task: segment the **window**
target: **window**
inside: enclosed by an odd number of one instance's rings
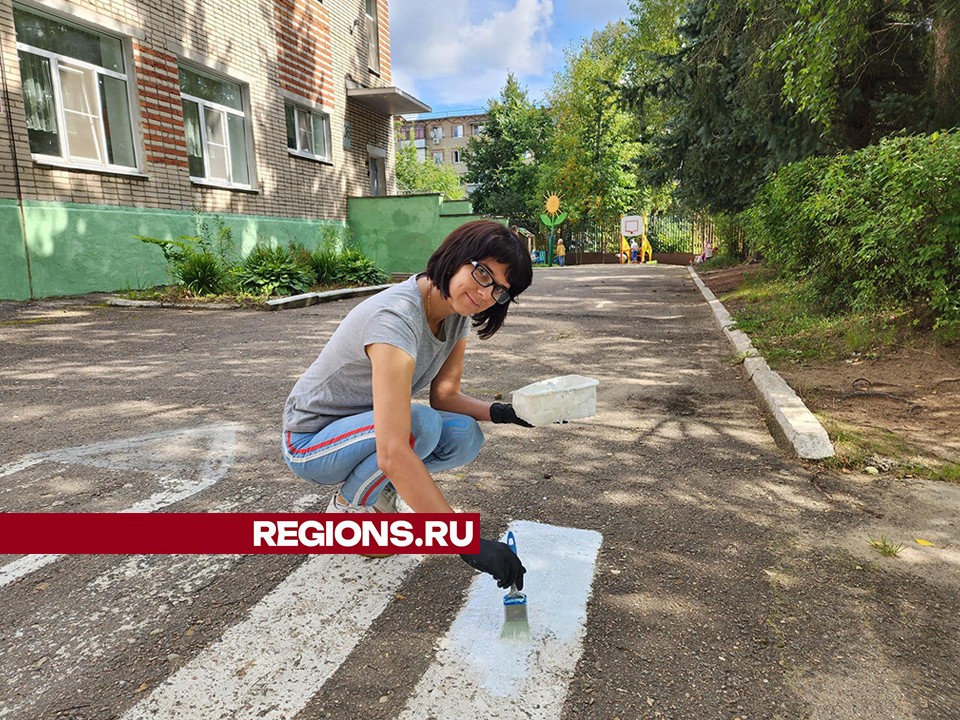
[[[444,153],[441,151],[433,151],[433,159],[434,163],[438,165],[442,165],[444,161]]]
[[[444,137],[443,132],[442,126],[437,126],[431,127],[430,132],[430,136],[434,144],[439,144]]]
[[[368,68],[376,73],[380,73],[379,32],[378,27],[377,4],[377,0],[365,0],[365,10],[367,30],[368,50]]]
[[[287,142],[288,149],[294,154],[318,160],[330,160],[330,127],[329,116],[325,113],[309,109],[286,102],[285,107]]]
[[[14,17],[30,148],[35,157],[55,159],[87,168],[91,166],[129,170],[137,167],[129,95],[129,82],[121,39],[87,30],[15,7]]]
[[[458,149],[454,149],[452,152],[452,163],[458,163],[462,162],[461,155],[461,151]]]
[[[415,139],[422,140],[425,138],[425,126],[422,124],[417,124],[414,131],[415,133]]]
[[[411,126],[407,125],[403,125],[400,129],[400,138],[403,140],[411,140]]]
[[[483,130],[483,124],[473,123],[471,126],[472,134],[476,136],[481,134]]]
[[[452,128],[452,137],[459,138],[463,137],[463,125],[461,124],[459,125],[454,125]]]
[[[179,75],[187,148],[189,171],[191,179],[231,186],[251,188],[250,165],[248,155],[248,121],[243,108],[242,88],[239,84],[207,76],[188,68],[180,67]]]

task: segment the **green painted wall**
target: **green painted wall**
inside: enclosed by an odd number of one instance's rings
[[[194,213],[134,208],[47,202],[26,202],[24,208],[31,271],[29,277],[17,202],[0,200],[0,300],[13,300],[152,287],[170,282],[160,248],[134,239],[135,234],[170,240],[198,234]],[[349,225],[359,248],[387,272],[418,272],[424,268],[429,257],[451,231],[474,218],[468,201],[443,202],[440,194],[349,199]],[[322,239],[322,227],[332,225],[343,228],[342,222],[210,213],[202,216],[212,231],[217,217],[231,228],[235,249],[245,255],[261,238],[279,245],[296,241],[311,249]],[[32,292],[27,278],[32,276]]]
[[[469,215],[473,213],[472,203],[466,200],[460,200],[458,201],[444,201],[441,207],[441,215],[452,215],[456,214],[465,215]]]
[[[0,200],[0,299],[26,300],[30,297],[25,248],[21,228],[18,203],[11,200]]]
[[[169,282],[164,259],[159,248],[134,239],[134,235],[172,239],[197,233],[194,213],[134,208],[58,203],[27,202],[24,208],[33,284],[33,298],[150,287]],[[321,237],[320,228],[332,224],[342,227],[341,222],[210,213],[202,216],[212,230],[216,216],[231,228],[234,246],[241,254],[249,251],[260,238],[279,244],[297,241],[312,249]],[[16,202],[0,204],[0,251],[5,261],[0,268],[0,299],[25,299],[30,297]]]
[[[452,230],[481,216],[469,214],[473,209],[468,201],[443,202],[440,194],[350,198],[348,202],[348,221],[358,248],[389,273],[415,273],[424,269],[431,254]],[[448,214],[448,210],[457,210],[461,213]],[[494,219],[506,225],[506,219]]]

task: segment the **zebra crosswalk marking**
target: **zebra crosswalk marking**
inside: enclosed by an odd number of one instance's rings
[[[209,447],[199,466],[186,477],[160,476],[161,490],[127,508],[123,512],[135,513],[156,511],[208,489],[224,477],[232,464],[237,445],[237,433],[242,427],[234,422],[182,430],[165,431],[142,436],[32,454],[0,468],[0,478],[12,475],[44,462],[68,465],[74,464],[105,468],[155,472],[170,466],[170,457],[157,457],[168,453],[170,447],[180,450],[177,445],[197,438]],[[23,556],[0,567],[0,588],[58,560],[63,555],[53,554],[33,554]]]
[[[519,520],[509,526],[515,532],[520,556],[526,568],[524,591],[527,595],[531,642],[518,644],[499,640],[504,617],[502,602],[504,592],[486,575],[475,577],[466,604],[439,645],[433,663],[423,675],[399,720],[418,720],[429,717],[457,720],[516,717],[518,698],[523,698],[523,716],[531,720],[554,720],[561,715],[569,683],[582,651],[582,644],[586,631],[586,610],[602,536],[595,531],[567,528]]]
[[[394,556],[383,562],[354,556],[319,555],[308,560],[249,611],[249,617],[226,631],[221,640],[208,647],[122,716],[122,720],[179,720],[186,718],[237,720],[284,720],[296,715],[349,655],[373,621],[382,613],[405,578],[421,561],[423,556]]]

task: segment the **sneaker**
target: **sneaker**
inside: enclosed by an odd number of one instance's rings
[[[404,502],[392,485],[388,485],[382,491],[373,505],[380,513],[410,513],[414,511]]]
[[[374,505],[360,506],[347,503],[338,492],[335,492],[328,505],[326,512],[331,513],[375,513],[379,512]],[[382,554],[373,554],[361,553],[362,557],[374,559],[386,558],[392,556],[392,553]]]
[[[327,507],[326,512],[331,513],[367,513],[378,512],[374,505],[361,506],[348,503],[344,500],[339,492],[335,492]]]

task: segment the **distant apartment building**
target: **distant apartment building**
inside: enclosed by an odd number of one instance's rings
[[[413,143],[419,160],[430,160],[438,164],[452,166],[465,184],[467,168],[463,158],[463,152],[467,145],[469,138],[481,134],[487,116],[483,114],[465,114],[453,115],[427,114],[410,118],[404,117],[399,126],[397,139],[401,146]],[[466,183],[467,194],[474,188]]]
[[[347,197],[389,194],[395,191],[393,115],[429,111],[429,107],[391,85],[389,0],[0,0],[0,56],[3,81],[0,116],[0,298],[17,299],[149,285],[164,281],[157,248],[131,239],[134,234],[171,238],[193,233],[195,211],[221,216],[247,248],[263,236],[276,242],[314,240],[323,224],[347,221]]]

